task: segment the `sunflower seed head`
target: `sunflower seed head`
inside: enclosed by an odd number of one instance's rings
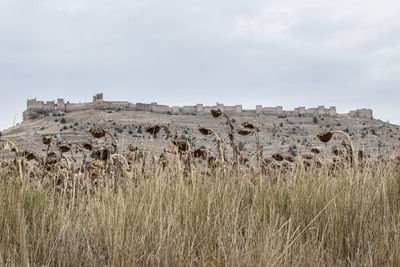
[[[59,148],[60,153],[65,153],[71,150],[71,146],[69,145],[58,145],[58,150]]]
[[[277,161],[283,161],[284,159],[283,155],[280,154],[280,153],[276,153],[272,155],[273,159],[275,159]]]
[[[251,123],[247,122],[243,122],[242,125],[244,128],[251,129],[255,129],[255,126]]]
[[[242,130],[239,130],[238,133],[239,135],[246,136],[252,133],[253,132],[245,129]]]
[[[318,154],[322,151],[321,150],[317,148],[313,148],[312,147],[311,152],[315,154]]]
[[[156,135],[161,129],[162,127],[159,125],[154,125],[150,126],[146,128],[146,132],[152,134],[152,135]]]
[[[45,145],[50,145],[52,141],[52,137],[48,137],[44,136],[42,138],[42,143]]]
[[[202,127],[199,128],[200,133],[204,135],[208,135],[212,134],[212,130]]]
[[[89,131],[90,134],[95,138],[102,138],[106,135],[106,131],[101,128],[95,129],[97,128],[91,128]]]
[[[322,142],[326,143],[330,141],[333,136],[333,132],[329,131],[328,132],[324,132],[317,135],[318,139]]]
[[[28,151],[24,151],[22,154],[22,156],[26,158],[28,161],[35,160],[38,158],[34,155],[34,153]]]
[[[93,145],[89,143],[83,143],[82,146],[84,149],[91,151],[93,150]]]
[[[197,149],[193,151],[193,155],[195,158],[199,158],[203,156],[204,156],[204,151],[201,149]]]
[[[221,109],[212,109],[211,112],[213,117],[216,118],[217,118],[222,115],[222,113]]]

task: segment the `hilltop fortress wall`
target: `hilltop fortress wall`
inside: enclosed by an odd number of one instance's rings
[[[38,101],[35,99],[27,99],[27,108],[23,114],[24,121],[37,119],[48,116],[57,115],[68,112],[91,110],[103,110],[126,111],[144,111],[158,113],[178,115],[180,114],[185,115],[199,115],[209,113],[211,109],[218,108],[229,114],[253,113],[257,115],[290,116],[316,116],[320,115],[333,116],[337,116],[336,107],[332,106],[328,108],[321,106],[314,108],[299,107],[292,110],[283,110],[283,106],[271,107],[264,107],[258,104],[254,110],[243,110],[242,105],[228,106],[218,103],[214,106],[203,106],[203,104],[199,104],[192,106],[175,106],[171,107],[164,105],[159,105],[154,102],[149,104],[141,103],[134,104],[124,101],[104,101],[103,94],[96,94],[93,98],[93,102],[83,103],[70,103],[69,101],[65,103],[64,99],[57,99],[57,102],[53,101]],[[373,113],[371,109],[358,109],[342,115],[354,118],[364,118],[369,119],[373,118]]]

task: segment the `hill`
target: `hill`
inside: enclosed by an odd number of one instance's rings
[[[42,136],[53,136],[61,143],[76,144],[86,142],[91,139],[88,130],[93,127],[101,127],[114,136],[118,142],[120,148],[124,150],[129,144],[153,150],[157,153],[161,151],[171,143],[167,138],[167,131],[162,131],[155,137],[145,132],[146,127],[152,125],[161,125],[166,126],[180,138],[188,140],[192,147],[204,146],[213,151],[217,151],[216,142],[214,136],[202,136],[198,130],[199,127],[207,127],[219,134],[229,153],[229,143],[228,138],[229,128],[224,117],[214,118],[209,111],[212,107],[197,106],[180,108],[175,108],[175,112],[171,112],[172,108],[165,106],[158,108],[156,103],[150,104],[132,104],[128,102],[104,102],[100,93],[94,97],[93,103],[85,104],[72,104],[59,99],[57,104],[50,102],[45,103],[34,100],[29,100],[23,123],[8,129],[2,132],[2,137],[13,142],[22,150],[26,150],[41,154],[45,154],[41,140]],[[219,104],[214,108],[220,108],[225,111],[236,131],[242,128],[241,123],[250,122],[256,126],[256,131],[259,135],[264,155],[269,155],[278,152],[295,156],[300,153],[309,151],[313,148],[325,146],[315,137],[318,133],[331,130],[342,130],[348,133],[354,142],[356,150],[363,150],[369,157],[376,157],[381,154],[392,154],[399,150],[400,144],[400,127],[372,118],[372,112],[366,109],[338,115],[335,110],[320,108],[307,110],[303,108],[299,108],[294,111],[284,111],[278,107],[272,113],[270,108],[261,107],[257,106],[256,110],[242,110],[240,104],[234,109]],[[254,155],[256,147],[253,136],[245,136],[235,135],[234,137],[242,154],[246,156]],[[338,136],[334,141],[326,145],[330,149],[322,149],[329,154],[333,147],[341,148],[341,140]],[[94,145],[100,145],[101,140],[92,140]]]

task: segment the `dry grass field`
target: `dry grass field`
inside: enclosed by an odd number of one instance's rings
[[[231,129],[229,137],[231,154],[227,155],[226,148],[219,141],[218,133],[206,128],[199,128],[201,134],[215,136],[220,153],[213,154],[206,148],[194,148],[170,132],[170,144],[161,155],[153,155],[151,151],[129,146],[128,153],[119,154],[117,145],[112,136],[102,129],[90,129],[93,139],[104,139],[110,146],[94,147],[90,144],[60,144],[50,138],[43,138],[43,148],[57,147],[58,153],[47,153],[43,159],[28,151],[20,151],[11,142],[1,139],[2,149],[15,154],[14,161],[0,161],[0,266],[237,266],[400,266],[400,159],[395,157],[382,157],[378,160],[366,159],[361,152],[356,153],[348,136],[339,132],[330,131],[317,136],[323,142],[329,142],[333,135],[344,136],[343,145],[345,149],[332,158],[317,157],[318,151],[293,158],[278,154],[267,160],[258,149],[253,161],[243,157],[237,149],[235,136],[254,135],[257,144],[257,134],[251,124],[243,123],[241,130]],[[157,125],[146,128],[148,135],[154,135],[164,127]],[[225,116],[215,111],[214,117]]]

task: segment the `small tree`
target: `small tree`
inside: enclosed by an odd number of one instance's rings
[[[313,123],[317,124],[318,122],[318,118],[317,117],[313,117]]]
[[[66,120],[63,116],[63,118],[61,118],[60,122],[63,124],[67,123],[66,122]]]
[[[244,149],[245,144],[241,141],[238,142],[238,147],[239,151],[243,151]]]
[[[289,147],[288,152],[289,152],[291,156],[296,157],[297,155],[297,149],[296,145],[293,145]]]

